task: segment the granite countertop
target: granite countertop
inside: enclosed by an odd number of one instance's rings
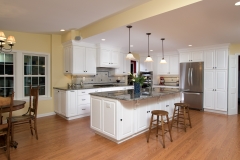
[[[78,85],[77,85],[74,87],[69,87],[71,88],[67,87],[53,87],[53,89],[66,90],[64,91],[71,90],[83,90],[88,89],[103,88],[115,87],[119,87],[134,86],[132,85],[127,85],[119,83],[120,84],[116,83],[113,83],[115,84],[101,84],[89,85],[85,85],[82,87]]]
[[[153,90],[151,91],[143,91],[139,94],[134,94],[134,90],[132,89],[133,90],[116,91],[104,92],[90,93],[90,95],[95,96],[96,96],[113,99],[117,100],[132,101],[137,100],[146,99],[154,97],[158,97],[167,95],[172,94],[178,93],[181,91],[177,88],[162,88],[156,87],[158,88],[153,88]]]
[[[168,88],[179,88],[179,86],[171,85],[164,85],[154,84],[153,87],[157,87]]]

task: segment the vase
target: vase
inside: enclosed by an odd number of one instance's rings
[[[134,94],[140,94],[140,92],[141,88],[140,83],[134,83]]]

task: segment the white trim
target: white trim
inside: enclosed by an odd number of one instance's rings
[[[85,117],[90,116],[90,113],[84,114],[79,115],[70,117],[66,117],[60,114],[55,112],[56,114],[57,115],[65,119],[66,120],[72,120]]]
[[[48,100],[52,100],[52,97],[42,96],[43,97],[39,96],[38,99],[40,101]],[[17,100],[29,101],[29,98],[27,97],[23,97],[25,98],[19,99]]]
[[[39,114],[38,113],[37,118],[39,118],[49,116],[56,115],[56,113],[54,112],[47,112],[49,113]]]
[[[206,46],[200,47],[190,48],[178,49],[178,51],[179,53],[184,52],[189,52],[202,50],[217,49],[224,48],[228,48],[230,44],[228,43],[224,44],[222,44],[216,45]]]
[[[227,116],[227,111],[223,111],[217,110],[208,109],[204,108],[204,112],[207,111],[205,112],[209,112],[221,114],[226,114]]]

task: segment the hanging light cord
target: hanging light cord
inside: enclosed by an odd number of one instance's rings
[[[164,53],[163,44],[163,40],[165,40],[165,38],[160,39],[162,40],[162,55],[163,55],[162,59],[164,59]]]
[[[129,28],[129,53],[131,53],[130,50],[130,25]]]
[[[148,35],[148,58],[149,56],[149,33]]]

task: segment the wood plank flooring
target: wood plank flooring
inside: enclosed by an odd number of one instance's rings
[[[31,135],[28,125],[16,128],[15,135],[15,139],[19,144],[17,149],[11,148],[11,160],[87,160],[122,160],[129,159],[133,160],[150,159],[157,160],[161,159],[174,160],[189,160],[213,160],[217,159],[236,160],[240,160],[240,115],[230,116],[205,112],[190,110],[192,124],[193,128],[187,128],[187,132],[181,129],[173,128],[172,132],[173,136],[173,142],[170,142],[168,134],[166,136],[166,148],[162,148],[162,140],[160,135],[157,139],[152,131],[148,144],[146,141],[146,137],[147,133],[144,133],[120,144],[115,143],[94,133],[90,128],[90,118],[88,117],[70,121],[67,121],[55,115],[38,119],[38,126],[39,140],[36,140],[34,136]],[[0,160],[4,160],[7,159],[4,151],[0,148]]]

